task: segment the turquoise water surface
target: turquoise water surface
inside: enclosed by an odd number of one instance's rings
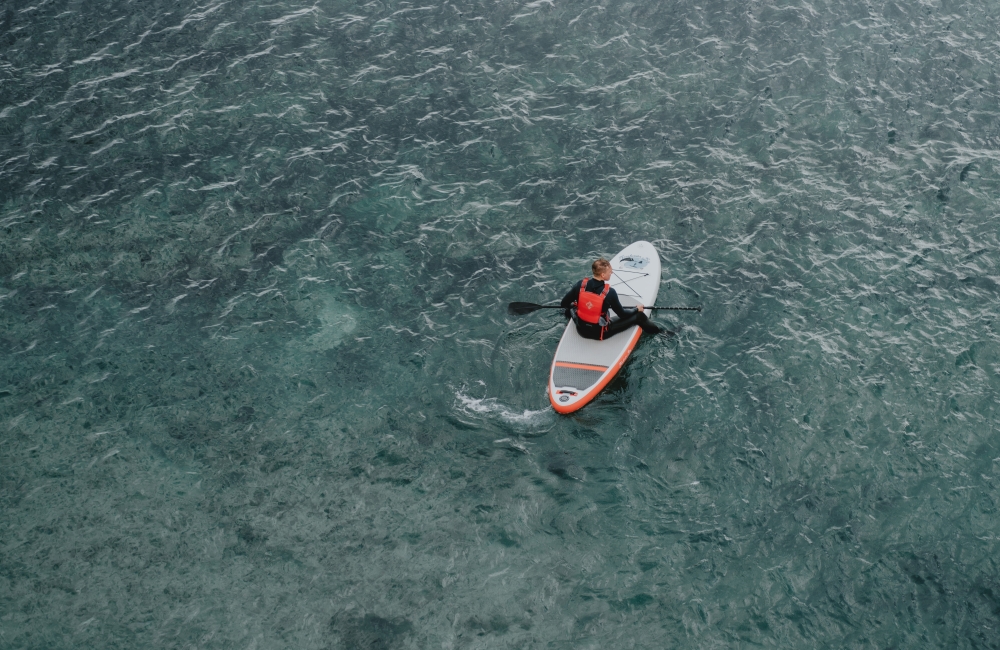
[[[1000,390],[1000,167],[1000,5],[994,2],[656,2],[250,2],[9,0],[0,16],[0,648],[1000,648],[1000,446],[996,412]],[[565,322],[554,312],[508,317],[507,302],[557,300],[595,259],[640,238],[656,244],[664,265],[659,305],[704,306],[702,314],[659,312],[655,319],[678,335],[643,339],[622,372],[595,402],[570,417],[554,414],[545,395],[548,367]]]

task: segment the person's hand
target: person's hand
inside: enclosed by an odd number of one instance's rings
[[[638,312],[642,312],[644,311],[644,307],[643,304],[639,303],[636,307]]]

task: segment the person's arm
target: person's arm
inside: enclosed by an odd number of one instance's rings
[[[628,315],[635,313],[636,309],[634,308],[624,308],[621,304],[616,291],[613,287],[609,292],[605,299],[605,305],[608,311],[612,311],[619,316],[618,317],[623,319]]]
[[[572,305],[572,303],[576,301],[579,295],[580,287],[581,282],[576,282],[571,288],[561,301],[560,306],[564,309],[569,309]]]

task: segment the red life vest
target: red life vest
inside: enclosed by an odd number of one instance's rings
[[[586,290],[588,278],[583,278],[577,303],[577,314],[580,320],[587,323],[596,325],[601,324],[601,318],[606,316],[606,312],[604,308],[604,298],[608,294],[610,286],[606,282],[601,294],[592,293]]]

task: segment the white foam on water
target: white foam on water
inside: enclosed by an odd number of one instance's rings
[[[487,398],[477,399],[457,391],[456,396],[462,409],[466,412],[481,416],[488,416],[519,427],[531,430],[550,427],[555,423],[554,413],[548,409],[534,410],[524,410],[521,414],[499,402],[494,398]]]

